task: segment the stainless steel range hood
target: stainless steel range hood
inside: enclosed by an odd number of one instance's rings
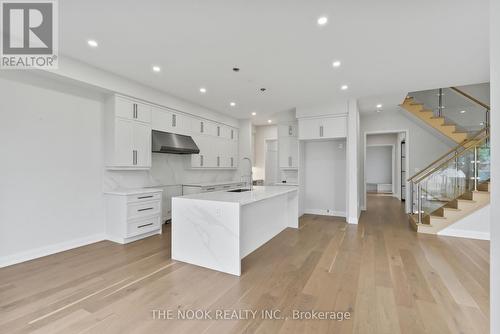
[[[159,153],[184,154],[198,154],[200,151],[198,147],[194,141],[191,136],[177,134],[153,130],[152,133],[152,152]]]

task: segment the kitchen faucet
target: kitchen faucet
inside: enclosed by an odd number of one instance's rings
[[[248,183],[250,183],[249,188],[250,186],[250,190],[253,190],[253,176],[252,167],[253,165],[251,159],[247,157],[245,157],[241,160],[248,160],[249,164],[249,174],[247,175],[242,175],[244,176],[248,178],[249,178],[250,182]]]

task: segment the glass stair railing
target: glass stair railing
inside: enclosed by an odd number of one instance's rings
[[[441,157],[426,168],[409,179],[412,210],[413,217],[418,224],[431,224],[431,218],[443,218],[443,212],[457,210],[457,201],[472,201],[474,192],[476,192],[489,182],[490,178],[490,142],[489,127],[485,127],[474,135]]]

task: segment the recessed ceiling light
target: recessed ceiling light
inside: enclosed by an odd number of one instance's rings
[[[152,69],[154,72],[160,72],[161,70],[162,69],[158,66],[153,66]]]
[[[202,93],[206,93],[207,92],[206,88],[203,88],[203,87],[198,90]]]
[[[230,106],[234,107],[235,105],[236,107],[236,103],[234,102],[230,102]]]
[[[377,103],[376,108],[382,108],[382,104],[378,104]]]
[[[334,61],[332,64],[333,67],[336,68],[340,67],[341,66],[341,62],[339,61]]]
[[[255,112],[250,113],[253,115],[251,116],[254,116],[258,114]]]
[[[466,110],[461,110],[460,113],[462,114],[466,113]]]
[[[325,16],[321,16],[323,17],[319,17],[317,21],[317,24],[321,26],[323,26],[327,24],[328,20],[329,19]]]
[[[90,47],[94,47],[92,48],[98,47],[98,42],[94,40],[88,40],[87,42]]]
[[[271,121],[269,118],[268,123],[272,123],[272,119]]]
[[[342,85],[341,88],[341,90],[347,90],[348,89],[348,85]]]

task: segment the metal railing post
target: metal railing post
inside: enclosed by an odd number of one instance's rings
[[[413,188],[414,183],[412,182],[410,182],[410,201],[411,205],[410,210],[411,210],[411,214],[413,214],[415,213],[414,206],[414,186]]]
[[[477,144],[474,148],[474,191],[477,191],[478,181],[478,175],[479,177],[478,168],[478,147]]]
[[[418,218],[418,223],[422,223],[421,203],[421,186],[419,182],[417,185],[417,198],[416,207]]]

